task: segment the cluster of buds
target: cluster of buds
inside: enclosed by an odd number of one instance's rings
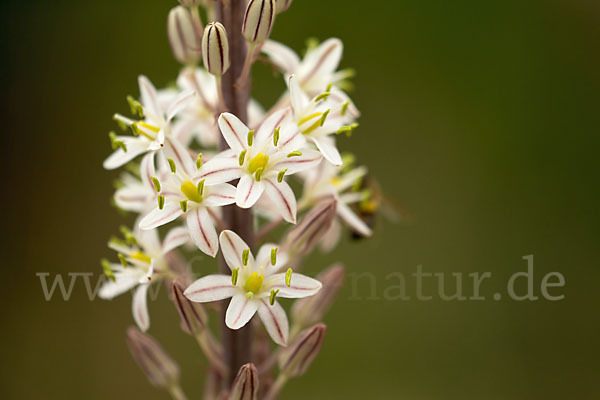
[[[205,398],[243,400],[276,398],[288,380],[304,375],[321,350],[327,328],[322,321],[343,284],[346,269],[339,263],[324,270],[314,278],[299,272],[312,252],[333,250],[345,228],[351,235],[371,236],[373,226],[363,219],[366,209],[371,217],[379,203],[367,179],[367,168],[355,165],[355,158],[339,152],[336,138],[349,136],[358,126],[359,111],[345,91],[351,72],[338,69],[344,45],[336,37],[310,47],[303,58],[287,47],[270,39],[275,17],[290,7],[292,0],[250,0],[242,2],[206,0],[180,0],[167,17],[167,35],[175,59],[183,65],[174,86],[158,90],[147,77],[139,76],[139,97],[127,97],[132,117],[116,114],[114,118],[124,131],[130,130],[133,135],[111,133],[109,137],[113,152],[104,163],[106,170],[126,166],[119,179],[113,202],[117,207],[136,215],[133,229],[122,229],[123,239],[112,239],[108,246],[117,252],[116,262],[104,261],[102,265],[108,280],[100,289],[100,296],[109,299],[134,289],[132,311],[137,327],[127,330],[127,342],[134,358],[153,385],[167,389],[175,399],[184,399],[177,365],[145,331],[151,327],[147,293],[153,285],[166,284],[186,338],[196,342],[207,358]],[[222,92],[235,97],[248,82],[253,64],[261,51],[280,72],[287,87],[278,102],[266,110],[255,99],[235,101],[235,110],[226,110]],[[220,340],[213,332],[215,315],[224,319],[223,330],[238,330],[252,323],[255,335],[243,341]],[[242,360],[233,361],[232,353],[244,351],[253,362],[240,366]],[[228,27],[214,17],[237,11],[236,18],[226,18]],[[290,320],[283,305],[292,300]],[[204,25],[200,15],[206,15],[210,22]],[[239,73],[233,80],[225,73]],[[216,256],[223,262],[217,269]],[[255,221],[246,226],[239,221]]]

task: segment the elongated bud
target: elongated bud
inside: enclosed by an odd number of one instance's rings
[[[206,26],[202,40],[202,51],[204,64],[209,73],[218,76],[222,76],[228,69],[230,65],[229,51],[229,47],[226,30],[222,24],[218,22],[212,22]]]
[[[127,331],[127,344],[134,359],[148,378],[151,384],[158,387],[167,388],[177,384],[179,377],[179,368],[173,360],[151,336],[143,333],[134,327],[130,327]]]
[[[294,323],[298,324],[302,327],[311,325],[321,321],[324,315],[328,310],[332,304],[338,292],[342,288],[346,273],[345,268],[342,264],[334,264],[321,272],[315,279],[321,282],[323,286],[321,290],[315,295],[301,299],[295,302],[292,308],[292,312]]]
[[[282,374],[288,377],[299,377],[305,373],[320,351],[326,332],[326,325],[320,323],[300,333],[296,340],[290,346],[285,349],[279,358],[279,363]]]
[[[202,56],[202,23],[197,15],[195,17],[189,10],[182,6],[177,6],[171,10],[168,17],[167,30],[169,42],[174,56],[176,60],[183,64],[192,65],[199,63]]]
[[[184,291],[181,285],[177,282],[173,282],[172,287],[173,302],[181,318],[181,328],[188,334],[195,336],[205,330],[207,322],[207,315],[204,309],[200,303],[195,303],[188,300],[183,293]]]
[[[258,372],[254,364],[248,363],[241,367],[233,383],[228,400],[254,400],[258,399],[258,387],[259,383],[258,376]]]
[[[246,9],[242,29],[242,33],[248,42],[258,44],[263,42],[269,37],[275,17],[275,9],[274,0],[250,0]]]
[[[285,239],[283,248],[292,256],[303,255],[308,253],[313,250],[325,233],[327,233],[336,214],[336,201],[333,197],[322,202],[309,211],[299,223],[299,224],[290,230]]]
[[[275,6],[277,15],[278,14],[283,12],[287,10],[290,6],[292,2],[292,0],[275,0]]]

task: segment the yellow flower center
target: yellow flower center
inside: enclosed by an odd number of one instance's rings
[[[181,187],[181,191],[189,200],[197,203],[201,203],[203,199],[201,194],[199,192],[198,187],[191,182],[186,180],[182,183]]]
[[[267,164],[269,160],[269,156],[267,155],[263,155],[262,153],[258,153],[255,157],[251,159],[248,165],[249,172],[252,174],[256,172],[259,168],[263,168],[264,169]]]
[[[257,272],[253,272],[246,280],[244,286],[244,290],[247,292],[254,293],[252,294],[257,294],[261,287],[264,279],[264,275],[262,274],[259,275]]]
[[[136,252],[130,255],[130,258],[150,264],[151,262],[151,257],[144,253],[140,251],[136,251]]]

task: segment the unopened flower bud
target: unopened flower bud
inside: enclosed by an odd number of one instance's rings
[[[150,336],[143,333],[134,327],[130,327],[127,331],[127,344],[134,359],[148,378],[151,384],[158,387],[169,388],[177,384],[179,377],[179,367],[154,339]]]
[[[269,37],[275,16],[275,9],[274,0],[250,0],[246,9],[242,28],[242,32],[247,41],[257,44],[265,41]]]
[[[290,6],[292,2],[292,0],[275,0],[275,6],[277,15],[278,14],[283,12],[287,10]]]
[[[259,383],[258,376],[258,372],[254,364],[248,363],[241,367],[233,383],[228,399],[231,400],[254,400],[258,399],[258,387]]]
[[[320,323],[300,333],[291,345],[284,350],[279,358],[279,365],[282,374],[288,377],[299,377],[305,373],[320,351],[326,332],[326,326]]]
[[[320,321],[328,310],[333,302],[337,294],[343,285],[346,273],[343,264],[334,264],[317,275],[316,279],[322,283],[323,287],[316,295],[301,299],[295,302],[292,308],[292,312],[294,323],[298,324],[302,327],[311,325]]]
[[[192,302],[185,297],[183,293],[184,290],[178,282],[173,282],[172,287],[173,302],[181,318],[181,328],[187,333],[191,335],[196,336],[206,329],[207,316],[205,311],[201,304]]]
[[[167,30],[169,42],[176,60],[183,64],[196,64],[201,60],[202,54],[202,23],[198,15],[193,15],[189,10],[182,6],[177,6],[171,10],[168,17]]]
[[[229,51],[229,47],[226,30],[222,24],[218,22],[212,22],[206,26],[202,40],[202,51],[204,64],[209,73],[218,76],[222,76],[228,69],[230,65]]]
[[[312,251],[329,229],[333,220],[336,215],[336,210],[337,202],[333,197],[322,202],[318,205],[311,209],[297,225],[291,229],[287,235],[283,246],[288,254],[296,256],[306,254]]]

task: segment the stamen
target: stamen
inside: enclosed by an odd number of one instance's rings
[[[123,266],[123,267],[127,267],[128,265],[127,261],[124,255],[120,253],[117,254],[120,261]]]
[[[199,153],[197,157],[196,163],[197,169],[200,169],[201,168],[203,164],[201,159],[202,157],[202,153]]]
[[[270,295],[270,304],[271,306],[274,305],[277,293],[279,292],[279,289],[276,290],[272,289]]]
[[[102,258],[101,263],[103,270],[103,272],[107,278],[108,278],[113,281],[116,281],[116,278],[111,268],[109,260],[103,259]]]
[[[263,155],[262,153],[258,153],[255,157],[251,159],[248,165],[248,169],[251,174],[253,174],[260,168],[264,169],[268,163],[269,159],[269,155]]]
[[[292,270],[293,269],[289,268],[288,269],[286,272],[285,278],[285,282],[288,287],[290,287],[291,283],[292,274]]]
[[[237,284],[239,272],[239,268],[234,268],[232,271],[232,285],[236,286],[235,285]]]
[[[186,196],[188,200],[198,203],[201,203],[203,199],[200,190],[203,189],[203,185],[204,185],[203,181],[199,181],[198,187],[191,182],[186,180],[181,184],[180,189],[182,193]]]
[[[325,91],[327,92],[322,93],[317,96],[316,97],[314,101],[317,102],[327,99],[330,95],[331,93],[329,91]]]
[[[242,253],[242,262],[244,266],[247,266],[249,257],[249,249],[244,249]]]
[[[155,177],[151,177],[152,182],[154,186],[156,192],[160,192],[161,188],[161,186],[159,180]]]
[[[287,156],[287,158],[289,158],[297,156],[302,156],[302,152],[300,151],[292,151],[294,152],[290,152]]]
[[[276,259],[278,248],[276,247],[271,249],[271,264],[273,267],[276,263]]]
[[[248,146],[252,146],[253,142],[254,134],[254,130],[250,130],[248,133],[247,140]]]
[[[203,179],[198,183],[197,188],[197,192],[199,196],[201,196],[203,195],[203,191],[205,183],[205,179]]]
[[[279,139],[280,133],[280,127],[277,127],[274,132],[273,141],[275,147],[277,147]]]
[[[257,169],[255,173],[255,180],[258,182],[260,182],[262,173],[264,170],[264,168],[260,167],[262,168]]]
[[[159,195],[158,198],[158,206],[161,211],[164,207],[165,202],[165,198],[164,195]]]
[[[277,180],[280,184],[283,180],[284,176],[287,171],[287,169],[285,169],[281,170],[278,174]]]
[[[176,172],[176,166],[174,160],[170,158],[167,159],[171,172],[175,174]]]
[[[247,152],[247,150],[243,150],[240,154],[239,159],[239,165],[242,166],[243,166],[245,160],[245,156]]]
[[[181,201],[180,202],[180,206],[182,210],[184,213],[187,212],[187,205],[188,201],[187,200],[183,200]]]

